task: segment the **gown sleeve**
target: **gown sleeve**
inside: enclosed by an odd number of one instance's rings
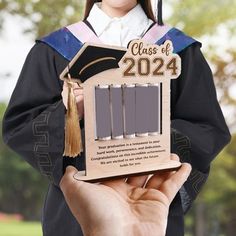
[[[172,81],[172,96],[171,105],[172,109],[171,113],[172,143],[172,151],[180,156],[181,161],[185,161],[191,163],[193,169],[190,176],[180,191],[183,208],[185,213],[199,192],[201,187],[207,179],[211,162],[222,149],[230,140],[230,134],[218,103],[212,73],[207,63],[200,50],[200,43],[196,43],[179,53],[182,60],[182,71],[180,77],[176,80]]]
[[[3,125],[3,139],[8,146],[25,159],[31,165],[58,185],[63,173],[63,164],[64,136],[64,121],[65,109],[61,97],[62,85],[59,80],[59,75],[57,69],[56,52],[45,44],[41,43],[37,43],[31,50],[27,57],[15,88],[4,116]]]

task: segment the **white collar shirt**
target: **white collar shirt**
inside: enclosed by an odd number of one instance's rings
[[[116,17],[112,18],[105,13],[101,9],[101,3],[95,3],[92,8],[88,17],[87,20],[91,25],[102,43],[110,45],[117,46],[127,47],[128,43],[132,40],[141,38],[153,23],[153,21],[147,17],[145,13],[140,4],[138,4],[125,15],[122,17]]]

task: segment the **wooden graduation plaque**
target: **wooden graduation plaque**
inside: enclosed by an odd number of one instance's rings
[[[170,80],[175,79],[180,75],[181,69],[181,60],[179,56],[173,53],[173,46],[171,41],[166,41],[162,46],[147,44],[141,40],[135,40],[130,43],[127,51],[119,63],[119,68],[111,69],[106,70],[91,77],[83,83],[84,95],[85,146],[86,166],[86,171],[79,171],[74,177],[79,180],[92,181],[118,176],[124,176],[145,173],[151,173],[157,170],[177,168],[182,164],[177,161],[170,160]]]

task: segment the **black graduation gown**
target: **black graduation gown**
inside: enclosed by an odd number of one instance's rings
[[[69,62],[57,52],[47,45],[42,43],[36,43],[28,55],[16,86],[11,98],[3,120],[3,137],[6,144],[21,156],[36,169],[51,180],[44,206],[42,220],[44,236],[60,235],[77,236],[82,235],[80,227],[71,213],[58,186],[63,173],[63,160],[62,156],[64,148],[64,122],[65,109],[61,99],[62,83],[59,79],[59,75]],[[184,235],[183,215],[187,210],[197,195],[201,187],[207,178],[211,161],[230,140],[230,135],[220,108],[216,98],[216,94],[211,71],[201,52],[199,43],[194,43],[179,53],[182,60],[182,72],[180,78],[173,80],[171,85],[172,91],[171,103],[172,151],[180,156],[181,160],[191,162],[193,169],[191,175],[171,205],[166,236],[180,236]],[[83,168],[82,158],[75,158],[74,163],[78,168]]]

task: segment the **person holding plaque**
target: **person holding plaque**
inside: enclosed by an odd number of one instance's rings
[[[230,140],[230,134],[219,105],[217,99],[211,71],[200,49],[201,43],[186,35],[178,29],[163,25],[160,9],[156,22],[151,6],[151,1],[137,0],[105,0],[99,1],[87,0],[84,20],[56,31],[42,38],[37,40],[27,57],[16,86],[11,98],[3,120],[3,137],[6,144],[51,181],[45,203],[42,220],[44,236],[61,235],[76,236],[83,235],[80,225],[68,206],[71,192],[66,192],[65,198],[62,191],[66,189],[66,182],[62,178],[72,178],[73,169],[67,165],[71,165],[80,170],[85,169],[84,162],[84,153],[74,158],[63,157],[65,147],[64,143],[65,131],[65,115],[67,108],[68,91],[72,89],[76,100],[80,121],[80,125],[83,141],[83,91],[77,84],[70,88],[59,79],[60,74],[80,49],[84,43],[89,41],[104,44],[126,47],[132,39],[142,39],[150,43],[161,45],[167,40],[171,40],[175,51],[182,59],[182,71],[178,79],[171,81],[171,151],[179,156],[181,161],[191,163],[192,169],[190,176],[181,188],[181,184],[187,177],[180,171],[184,176],[178,186],[180,190],[176,195],[170,207],[166,232],[166,236],[184,236],[184,215],[191,206],[208,176],[211,162],[222,149]],[[147,180],[147,176],[129,178],[127,185],[143,187]],[[69,181],[71,189],[75,189],[82,183],[71,180]],[[122,182],[111,182],[118,187]],[[94,199],[93,207],[96,208],[96,199]],[[96,185],[90,188],[95,189]],[[174,173],[178,176],[178,171]]]

